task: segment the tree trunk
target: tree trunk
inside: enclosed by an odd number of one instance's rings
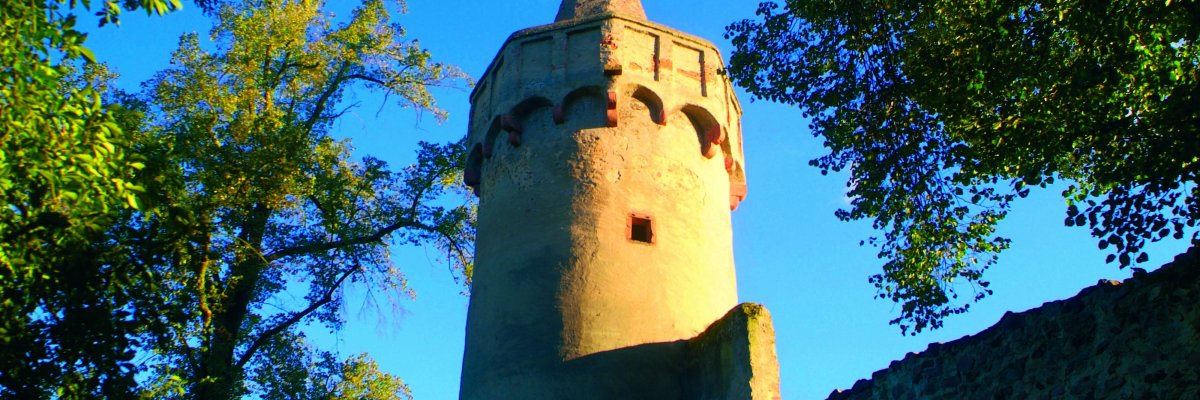
[[[241,397],[240,383],[243,378],[243,371],[236,370],[235,352],[242,336],[241,331],[261,275],[267,265],[261,256],[262,252],[261,246],[270,212],[266,205],[258,204],[241,227],[239,239],[243,246],[238,249],[235,262],[226,281],[225,295],[219,298],[224,304],[211,308],[219,311],[215,313],[209,339],[209,345],[204,350],[196,376],[193,395],[196,400],[226,400]]]

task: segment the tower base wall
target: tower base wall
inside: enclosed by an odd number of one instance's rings
[[[765,307],[754,303],[744,303],[735,307],[722,318],[714,323],[702,334],[688,342],[689,368],[685,383],[684,399],[707,400],[728,400],[737,399],[770,400],[780,399],[780,384],[779,369],[775,348],[775,335],[771,318]]]
[[[775,336],[771,317],[763,305],[745,302],[735,307],[697,336],[688,340],[644,344],[605,351],[564,361],[556,365],[525,369],[489,379],[464,390],[461,399],[541,399],[600,400],[617,398],[635,400],[780,400],[780,380],[775,348]]]

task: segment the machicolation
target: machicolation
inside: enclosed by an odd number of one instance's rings
[[[471,131],[485,134],[469,138],[471,151],[468,161],[466,182],[478,192],[483,190],[483,168],[501,146],[520,147],[527,139],[525,134],[531,125],[544,124],[565,125],[571,130],[605,127],[615,128],[632,118],[646,118],[660,126],[666,126],[671,120],[684,121],[696,132],[698,153],[710,159],[721,155],[730,179],[730,208],[735,208],[747,195],[739,118],[741,110],[730,86],[717,77],[720,57],[712,43],[652,23],[607,15],[582,21],[575,20],[522,30],[513,34],[480,80],[472,94]]]

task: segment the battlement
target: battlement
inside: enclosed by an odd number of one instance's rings
[[[468,144],[471,148],[465,181],[479,193],[483,192],[482,170],[499,146],[521,146],[527,126],[545,122],[532,120],[539,110],[548,109],[552,125],[567,129],[616,128],[629,118],[646,118],[663,127],[674,121],[689,124],[696,132],[697,156],[722,159],[729,176],[731,210],[747,196],[740,121],[741,109],[728,80],[718,72],[723,68],[719,51],[709,42],[648,21],[629,19],[619,15],[602,15],[597,17],[569,20],[515,32],[505,43],[471,94],[472,109]]]

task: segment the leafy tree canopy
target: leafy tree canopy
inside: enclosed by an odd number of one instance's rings
[[[1200,5],[1195,1],[919,1],[915,0],[813,1],[761,2],[755,19],[735,22],[726,31],[736,47],[728,70],[733,79],[757,97],[799,106],[811,120],[811,132],[823,138],[829,154],[809,162],[824,172],[849,170],[850,208],[836,213],[843,220],[871,219],[883,235],[868,241],[878,247],[884,270],[871,278],[881,296],[902,304],[901,315],[893,321],[905,332],[940,327],[943,317],[968,310],[969,302],[958,302],[956,288],[972,287],[975,301],[991,293],[983,274],[1010,242],[994,233],[1015,199],[1027,196],[1030,187],[1066,182],[1067,226],[1087,226],[1098,240],[1098,246],[1123,267],[1147,261],[1146,243],[1167,239],[1198,239],[1194,230],[1200,215]]]
[[[275,366],[274,359],[304,358],[307,347],[290,347],[285,344],[304,324],[319,323],[336,330],[343,324],[339,311],[342,289],[352,282],[390,296],[407,294],[405,279],[388,252],[389,243],[435,244],[445,250],[459,271],[469,268],[474,210],[470,206],[444,207],[433,204],[457,181],[462,146],[422,144],[417,164],[394,171],[379,159],[350,160],[350,142],[331,137],[329,129],[351,106],[341,101],[351,89],[379,90],[403,107],[432,112],[439,120],[446,118],[429,93],[429,86],[462,84],[463,75],[455,68],[433,61],[430,54],[403,36],[403,29],[391,21],[391,10],[380,0],[365,0],[344,23],[334,24],[321,1],[259,1],[226,2],[217,12],[212,35],[217,50],[203,50],[196,35],[184,35],[168,69],[154,77],[143,100],[147,111],[137,151],[146,155],[147,203],[160,209],[153,215],[130,220],[129,242],[147,246],[146,254],[158,255],[154,269],[164,280],[163,302],[177,321],[154,346],[160,360],[155,373],[181,385],[196,399],[238,397],[257,386],[244,384],[248,371]],[[287,308],[288,288],[308,286],[302,305]],[[277,354],[288,349],[299,354]]]
[[[137,208],[141,187],[131,181],[133,171],[145,165],[127,151],[127,139],[112,114],[101,103],[102,86],[111,75],[101,65],[89,64],[95,56],[84,46],[86,36],[76,29],[76,1],[15,0],[0,2],[0,350],[0,394],[33,399],[56,387],[60,397],[107,395],[128,392],[134,380],[127,334],[132,328],[126,318],[106,319],[95,316],[122,314],[130,285],[125,270],[90,268],[88,262],[99,255],[87,245],[98,242],[118,211]],[[179,7],[173,0],[99,1],[99,21],[115,22],[124,5],[125,9],[143,8],[161,13]]]
[[[447,117],[435,104],[428,87],[464,85],[465,76],[455,68],[436,62],[391,19],[404,4],[366,0],[348,17],[334,21],[321,1],[202,1],[214,18],[213,49],[202,48],[197,34],[184,35],[169,67],[144,85],[144,93],[105,92],[104,84],[114,77],[97,64],[72,70],[74,60],[92,60],[70,15],[58,13],[59,2],[21,2],[0,4],[4,19],[0,107],[0,186],[0,238],[0,398],[176,398],[227,399],[251,395],[261,398],[407,398],[409,388],[362,355],[345,361],[307,345],[299,328],[315,324],[339,330],[343,289],[354,283],[390,299],[410,294],[403,275],[388,253],[391,243],[430,244],[441,247],[459,276],[469,280],[474,206],[439,200],[457,185],[461,144],[420,144],[416,164],[394,170],[378,158],[352,159],[350,141],[331,136],[330,127],[353,106],[342,98],[355,89],[382,93],[400,106]],[[175,2],[124,2],[133,8],[178,7]]]

